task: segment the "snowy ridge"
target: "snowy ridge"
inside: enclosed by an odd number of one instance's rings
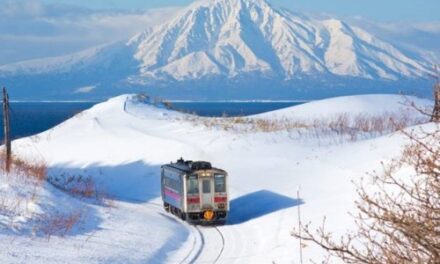
[[[380,116],[385,114],[390,115],[394,114],[397,115],[420,116],[420,111],[410,105],[413,104],[421,109],[432,109],[432,101],[415,97],[406,97],[398,95],[386,94],[369,94],[367,95],[347,96],[332,98],[310,102],[300,105],[256,115],[252,116],[259,118],[279,119],[284,118],[304,120],[323,119],[330,119],[342,114],[353,116],[359,115]]]
[[[92,48],[76,53],[68,55],[58,57],[54,57],[42,59],[37,59],[20,62],[6,65],[0,67],[1,71],[0,72],[2,74],[36,74],[49,73],[54,71],[59,72],[68,72],[72,70],[87,66],[91,63],[94,63],[96,59],[100,53],[105,52],[108,45],[107,44]]]

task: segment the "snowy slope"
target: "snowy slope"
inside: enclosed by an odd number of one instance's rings
[[[144,206],[116,201],[110,207],[97,204],[92,200],[84,200],[73,197],[61,191],[48,183],[39,186],[25,178],[1,174],[0,194],[1,203],[0,216],[0,244],[2,248],[0,255],[0,263],[104,263],[143,263],[147,262],[156,263],[166,261],[168,252],[160,252],[160,248],[166,245],[170,252],[181,247],[188,235],[188,230],[182,229],[177,222],[161,215],[161,207],[155,204],[151,204]],[[68,217],[78,217],[78,221],[71,230],[67,231],[57,229],[59,221]],[[161,223],[155,225],[154,229],[145,228],[145,223]],[[58,231],[50,236],[45,234],[46,230]],[[10,205],[5,207],[14,210],[4,211],[5,199]],[[17,211],[16,205],[20,205],[21,209]]]
[[[95,85],[99,88],[92,92],[102,95],[117,94],[115,88],[124,88],[128,91],[141,87],[153,89],[171,90],[182,85],[182,89],[173,90],[181,95],[187,92],[184,88],[193,87],[192,82],[197,82],[195,91],[201,91],[209,87],[214,87],[220,94],[227,88],[242,90],[246,97],[252,97],[251,91],[259,86],[269,95],[273,89],[266,86],[282,86],[287,88],[284,96],[293,96],[291,90],[298,90],[300,94],[306,94],[314,85],[316,90],[324,90],[337,86],[352,88],[368,80],[369,91],[382,85],[394,85],[393,93],[408,86],[398,87],[398,82],[406,83],[426,79],[431,70],[428,63],[405,54],[389,44],[358,28],[336,19],[317,19],[274,8],[263,0],[205,0],[197,1],[180,11],[177,16],[162,24],[138,34],[126,43],[118,43],[59,58],[43,59],[0,66],[0,79],[17,87],[28,85],[29,80],[42,82],[42,86],[54,92],[52,86],[59,85],[58,79],[63,80],[64,92],[58,92],[66,97],[79,85],[86,86]],[[334,94],[348,94],[354,91],[334,90]],[[78,84],[78,77],[84,83]]]
[[[398,115],[418,116],[419,112],[420,111],[410,105],[413,104],[422,108],[422,106],[427,106],[432,109],[431,104],[428,100],[414,97],[410,97],[387,94],[368,94],[370,95],[349,96],[325,99],[325,105],[323,105],[322,101],[314,101],[294,107],[265,113],[253,116],[260,118],[280,119],[284,118],[305,120],[308,119],[329,119],[337,117],[338,115],[345,114],[352,116],[360,115],[361,114],[369,116]]]
[[[0,252],[2,262],[51,263],[74,263],[78,262],[97,263],[190,263],[212,263],[218,256],[218,263],[298,263],[297,242],[288,233],[296,223],[297,202],[295,195],[297,186],[301,185],[303,221],[321,222],[323,215],[327,216],[327,226],[338,234],[353,225],[347,212],[353,209],[354,187],[350,180],[357,180],[368,172],[381,167],[380,162],[397,156],[406,139],[397,133],[373,139],[335,144],[323,144],[319,138],[305,140],[294,131],[260,132],[245,132],[213,126],[206,126],[195,117],[150,105],[138,100],[136,96],[121,96],[99,104],[50,130],[35,136],[14,141],[13,148],[21,157],[44,159],[50,167],[50,177],[58,177],[88,175],[115,200],[112,209],[80,201],[71,201],[93,209],[88,228],[81,232],[67,234],[65,238],[55,237],[48,241],[44,238],[30,238],[18,232],[6,232],[0,224],[0,246],[7,249]],[[229,222],[217,230],[210,228],[195,228],[164,214],[160,206],[159,178],[160,165],[179,158],[209,160],[216,166],[226,169],[230,175],[231,212]],[[293,118],[317,115],[317,109],[327,109],[334,115],[346,113],[349,108],[357,109],[351,114],[361,113],[372,116],[380,116],[387,112],[408,111],[399,103],[406,101],[402,96],[380,95],[342,97],[305,104],[249,118],[274,120],[280,117]],[[304,249],[305,259],[321,257],[322,252],[313,246]],[[431,101],[409,98],[420,106],[430,105]],[[48,197],[43,203],[51,203],[53,198]]]
[[[106,71],[106,73],[111,73],[115,66],[114,64],[122,64],[126,67],[130,67],[131,52],[125,43],[116,42],[92,48],[76,53],[59,57],[55,57],[43,59],[38,59],[15,63],[1,66],[0,74],[7,75],[34,74],[64,74],[72,72],[76,72],[87,71],[91,73],[99,71]],[[119,68],[119,71],[123,72],[127,69]]]

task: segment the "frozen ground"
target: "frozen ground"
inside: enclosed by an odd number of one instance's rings
[[[224,128],[220,125],[203,126],[205,120],[140,102],[135,95],[117,97],[97,105],[52,129],[38,135],[13,142],[13,148],[21,157],[31,160],[42,160],[47,163],[52,181],[69,178],[90,177],[103,193],[112,199],[109,206],[90,199],[78,199],[47,183],[38,186],[37,197],[26,213],[14,218],[0,211],[0,262],[5,263],[277,263],[299,263],[298,243],[289,233],[297,222],[297,206],[301,204],[303,222],[312,221],[318,225],[326,215],[328,228],[337,234],[345,231],[353,224],[347,212],[353,209],[355,194],[351,180],[359,180],[367,172],[380,168],[380,162],[397,156],[406,139],[398,133],[374,137],[366,135],[360,141],[333,140],[339,135],[329,134],[315,138],[313,134],[295,131],[254,132]],[[227,225],[216,228],[191,226],[164,213],[160,205],[159,172],[160,165],[181,158],[197,160],[209,160],[216,166],[228,170],[230,177],[231,212]],[[330,119],[342,114],[376,116],[405,113],[415,119],[421,115],[403,103],[408,99],[395,95],[369,95],[328,99],[250,117],[250,119],[287,120]],[[31,216],[43,212],[51,214],[65,210],[81,210],[81,222],[63,236],[57,235],[48,238],[32,230],[35,224]],[[3,175],[0,191],[0,197],[26,194],[26,188],[17,188],[21,185]],[[304,259],[320,259],[322,251],[310,245],[304,249]],[[429,101],[409,97],[419,106],[430,105]],[[301,201],[296,200],[296,188],[301,185]]]

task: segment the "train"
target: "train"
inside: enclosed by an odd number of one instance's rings
[[[193,161],[180,158],[177,162],[173,162],[161,166],[161,194],[165,211],[175,215],[185,221],[195,224],[216,224],[221,225],[226,223],[229,211],[228,183],[228,175],[226,171],[221,169],[212,167],[211,163],[206,161]]]

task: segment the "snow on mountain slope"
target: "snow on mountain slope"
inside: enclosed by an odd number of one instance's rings
[[[111,44],[107,44],[92,48],[76,53],[69,55],[44,59],[37,59],[0,66],[0,75],[8,75],[31,74],[68,73],[74,71],[74,72],[83,70],[90,71],[94,68],[103,69],[108,69],[115,61],[121,63],[130,58],[129,50],[124,43],[115,43]],[[125,53],[126,58],[120,58],[122,57],[121,53]]]
[[[395,80],[402,77],[424,77],[428,71],[422,64],[407,57],[394,48],[358,28],[351,27],[343,22],[334,19],[321,21],[274,9],[264,1],[234,0],[217,0],[213,1],[198,1],[191,5],[172,21],[154,29],[152,33],[133,39],[130,44],[137,46],[136,58],[141,61],[141,73],[164,74],[164,67],[171,63],[175,64],[183,57],[199,52],[205,52],[205,57],[194,67],[200,67],[207,61],[214,61],[218,66],[209,70],[205,68],[207,73],[216,74],[220,71],[229,76],[255,71],[288,79],[315,73],[329,73],[342,76],[349,76],[373,79],[379,78]],[[165,71],[175,79],[193,78],[191,74],[179,71],[172,73]]]
[[[398,81],[405,82],[425,80],[431,71],[429,63],[405,54],[389,44],[358,28],[336,19],[317,19],[274,8],[264,0],[204,0],[194,2],[168,21],[136,35],[126,43],[117,43],[62,57],[36,60],[0,66],[0,81],[4,80],[6,84],[24,89],[32,82],[39,81],[53,93],[60,90],[59,83],[64,87],[64,96],[74,92],[78,87],[96,85],[97,89],[91,93],[116,94],[115,88],[135,89],[141,87],[174,89],[177,83],[192,87],[191,80],[202,88],[211,87],[229,87],[247,94],[260,84],[269,95],[272,89],[266,87],[270,85],[287,87],[287,91],[295,89],[305,94],[312,88],[325,90],[338,85],[363,90],[354,80],[363,82],[374,81],[388,85]],[[391,92],[397,92],[400,87],[396,83]],[[380,85],[371,83],[370,91]],[[335,94],[341,94],[345,91],[335,91]]]
[[[97,263],[186,263],[192,260],[196,263],[211,263],[219,256],[218,263],[289,263],[298,261],[297,241],[290,236],[290,231],[296,223],[296,206],[300,203],[304,222],[321,223],[322,217],[327,215],[327,227],[337,234],[343,232],[353,224],[347,212],[353,210],[355,193],[351,180],[359,180],[367,171],[380,170],[381,163],[397,155],[406,139],[398,133],[379,138],[339,144],[321,144],[316,140],[304,140],[293,135],[296,131],[270,132],[240,132],[233,129],[206,126],[193,121],[195,117],[151,105],[138,100],[139,96],[119,96],[97,105],[52,129],[35,136],[13,141],[14,152],[23,157],[44,159],[49,164],[51,177],[76,176],[89,176],[116,201],[111,209],[89,204],[84,206],[94,208],[90,228],[80,233],[68,234],[65,238],[39,239],[6,232],[0,227],[0,246],[6,250],[0,251],[0,259],[10,262],[43,263],[74,263],[78,262]],[[160,165],[181,158],[197,160],[207,160],[228,171],[230,178],[231,211],[228,224],[218,228],[224,239],[224,246],[221,252],[222,240],[218,232],[210,228],[200,228],[200,233],[187,224],[165,214],[160,207]],[[384,112],[399,112],[404,98],[398,96],[372,95],[329,99],[293,107],[250,118],[274,119],[278,117],[317,116],[317,108],[334,114],[345,113],[351,107],[355,107],[354,114],[380,115]],[[319,259],[323,252],[310,245],[304,251],[304,259]],[[302,201],[295,200],[295,189],[301,184]],[[419,103],[428,105],[432,102],[409,98]]]

